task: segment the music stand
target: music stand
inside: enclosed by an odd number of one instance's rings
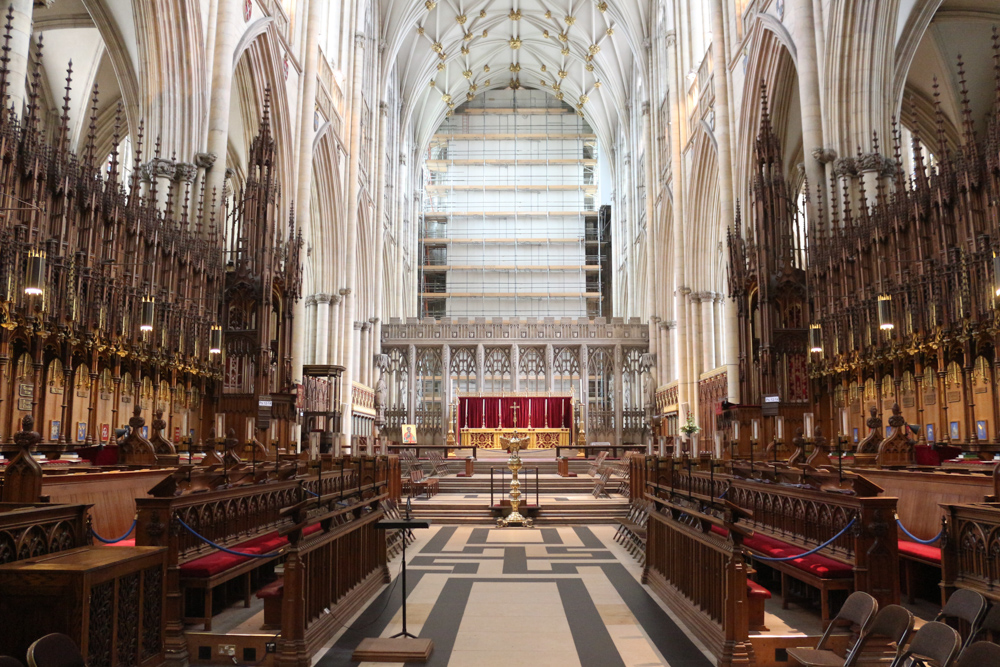
[[[353,661],[385,661],[389,658],[396,662],[426,662],[434,648],[431,638],[420,638],[408,632],[407,623],[406,554],[406,534],[402,538],[401,570],[402,590],[401,595],[402,631],[388,638],[369,638],[362,641],[352,656]],[[430,520],[413,519],[410,514],[411,506],[408,498],[405,518],[395,520],[387,519],[376,522],[375,527],[379,530],[409,530],[430,527]]]

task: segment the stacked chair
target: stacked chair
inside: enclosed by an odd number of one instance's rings
[[[980,593],[959,588],[934,620],[924,624],[914,633],[914,617],[909,611],[898,605],[889,605],[879,610],[875,598],[863,592],[855,592],[850,595],[838,614],[831,622],[815,648],[788,648],[788,656],[797,663],[806,667],[849,667],[877,663],[895,667],[1000,667],[1000,645],[985,641],[975,641],[980,632],[992,633],[1000,628],[1000,605],[996,605],[987,613],[987,601]],[[829,649],[831,636],[844,631],[856,638],[843,656]],[[943,621],[961,621],[969,629],[964,644],[958,631]]]
[[[628,515],[623,519],[617,519],[619,526],[614,539],[624,546],[634,558],[638,560],[640,564],[644,564],[645,560],[647,525],[648,516],[653,509],[653,502],[636,498],[631,504]]]

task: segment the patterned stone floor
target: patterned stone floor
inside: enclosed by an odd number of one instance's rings
[[[428,665],[472,666],[591,667],[633,666],[709,667],[713,662],[639,582],[641,567],[613,540],[614,526],[584,526],[502,530],[469,526],[431,526],[407,550],[408,631],[419,636],[433,638],[435,647]],[[336,667],[360,664],[350,661],[353,650],[364,637],[387,637],[401,631],[399,559],[390,564],[394,580],[315,660],[317,667]]]

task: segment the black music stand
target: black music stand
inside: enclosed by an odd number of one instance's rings
[[[434,648],[431,638],[419,638],[408,632],[407,625],[406,553],[406,534],[402,539],[402,560],[401,571],[402,589],[401,593],[402,631],[387,639],[373,638],[363,640],[352,656],[354,661],[377,660],[384,661],[391,657],[397,662],[426,662]],[[430,527],[430,520],[413,519],[410,514],[411,506],[408,498],[405,518],[394,520],[387,519],[376,522],[375,527],[379,530],[410,530]]]

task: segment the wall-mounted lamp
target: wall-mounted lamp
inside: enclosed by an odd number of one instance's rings
[[[221,353],[222,335],[222,330],[220,325],[213,325],[210,331],[210,343],[209,354],[217,354]]]
[[[141,309],[140,330],[144,332],[149,332],[153,330],[155,315],[155,300],[151,297],[144,297],[142,301]]]
[[[890,330],[894,328],[894,324],[892,320],[891,304],[892,306],[891,296],[887,294],[882,294],[878,296],[878,316],[880,329],[885,330]]]
[[[31,249],[27,258],[24,293],[27,295],[36,296],[41,296],[44,292],[45,260],[45,253],[41,250]]]
[[[822,332],[820,324],[815,323],[810,325],[809,338],[810,352],[816,353],[820,353],[823,351],[821,337]]]

